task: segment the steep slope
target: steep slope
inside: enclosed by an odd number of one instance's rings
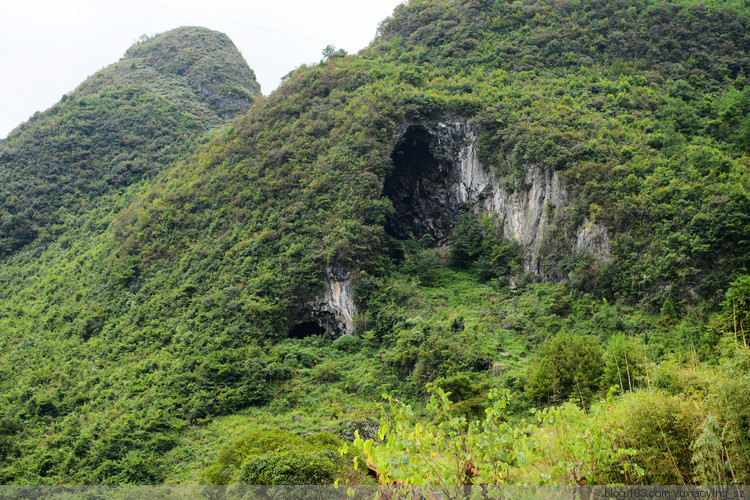
[[[64,398],[48,398],[44,394],[90,393],[71,381],[90,381],[102,359],[79,345],[80,338],[98,333],[104,315],[100,293],[87,294],[99,271],[109,275],[114,264],[122,273],[119,283],[126,284],[130,278],[128,264],[107,260],[107,250],[102,245],[114,216],[154,182],[160,173],[186,160],[209,132],[248,109],[260,95],[256,78],[230,40],[223,34],[201,28],[181,28],[142,41],[128,51],[121,61],[99,71],[46,112],[37,113],[0,143],[0,206],[2,213],[0,239],[0,314],[3,324],[3,400],[14,399],[12,385],[37,401],[48,400],[57,418],[70,412],[85,414],[71,405],[57,411]],[[34,409],[21,415],[16,411],[5,413],[11,423],[22,417],[23,432],[39,437],[40,414]],[[35,461],[21,463],[10,476],[38,482],[48,475],[37,469],[49,467]],[[117,481],[111,471],[92,476],[93,467],[77,482]],[[4,437],[0,460],[21,452]],[[36,284],[45,283],[42,303],[28,296]],[[44,380],[21,382],[36,369]],[[30,308],[27,322],[14,304]],[[104,268],[92,269],[88,264],[107,261]],[[51,319],[52,323],[38,323],[39,314]],[[68,476],[58,476],[57,482],[75,480]],[[90,411],[106,418],[101,408]]]
[[[747,10],[654,2],[514,2],[421,0],[398,8],[370,47],[357,56],[330,55],[322,64],[297,69],[278,90],[205,142],[191,159],[160,171],[154,182],[125,191],[107,217],[83,208],[78,223],[99,228],[90,240],[69,239],[14,257],[27,266],[3,270],[1,402],[8,419],[25,422],[11,435],[2,472],[4,481],[59,482],[154,482],[198,477],[182,467],[204,468],[227,439],[221,416],[238,415],[246,426],[293,425],[300,434],[372,413],[372,401],[387,389],[420,404],[427,381],[474,380],[473,412],[479,411],[488,385],[513,389],[517,412],[571,395],[525,389],[527,360],[553,333],[587,333],[603,344],[620,334],[642,339],[654,363],[672,353],[715,358],[720,331],[709,326],[710,314],[735,276],[748,272],[750,227],[747,122],[750,101]],[[199,57],[185,68],[150,57],[158,72],[207,67]],[[598,374],[586,382],[587,396],[615,381]],[[222,110],[235,93],[206,103],[208,110]],[[206,88],[205,80],[192,76],[183,83],[189,91]],[[179,42],[152,45],[178,51]],[[208,435],[210,443],[193,444],[193,438]],[[195,445],[209,458],[195,458]],[[546,279],[565,284],[529,284]]]
[[[61,232],[61,227],[91,207],[95,200],[111,192],[118,191],[143,178],[151,178],[167,165],[185,156],[198,138],[237,114],[245,111],[260,94],[254,75],[230,40],[225,35],[200,28],[180,28],[141,42],[129,50],[121,61],[100,71],[46,112],[37,114],[10,134],[0,145],[0,258],[9,255],[37,239],[43,244]]]
[[[332,58],[323,65],[300,69],[263,106],[247,116],[208,150],[191,175],[202,180],[187,192],[177,179],[158,196],[172,201],[152,214],[147,204],[138,206],[146,219],[165,211],[182,220],[178,229],[195,240],[209,228],[227,237],[238,229],[268,233],[269,254],[255,254],[263,266],[273,263],[275,280],[298,280],[307,273],[294,271],[304,260],[319,270],[327,266],[377,268],[385,238],[380,221],[396,237],[429,235],[439,243],[446,240],[460,212],[470,206],[496,211],[507,236],[520,240],[527,270],[552,280],[571,280],[582,289],[659,308],[665,300],[685,304],[718,300],[733,277],[748,270],[748,146],[746,135],[749,88],[744,83],[750,67],[747,16],[725,9],[673,4],[587,3],[576,6],[553,2],[498,4],[466,1],[443,6],[432,2],[411,2],[383,24],[381,37],[358,58]],[[147,255],[165,246],[151,228],[128,240],[125,249]],[[301,291],[323,278],[320,272],[305,285],[273,286],[277,296],[299,302]],[[645,50],[639,37],[619,37],[626,31],[660,37]],[[188,197],[208,200],[182,209]],[[121,221],[126,226],[139,225],[138,216]],[[255,276],[254,272],[234,270],[229,275]],[[249,248],[226,266],[239,265]],[[234,217],[217,217],[231,207]],[[293,251],[305,257],[283,257]],[[663,44],[676,50],[655,50]]]

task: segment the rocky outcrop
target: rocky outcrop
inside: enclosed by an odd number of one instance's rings
[[[392,155],[394,172],[384,180],[383,195],[390,198],[394,206],[394,215],[387,221],[386,230],[397,238],[420,237],[425,234],[433,235],[437,245],[445,244],[461,213],[469,208],[479,212],[495,212],[502,221],[504,235],[523,244],[525,271],[535,273],[540,271],[539,255],[547,229],[551,227],[556,213],[568,205],[569,199],[557,172],[530,165],[524,167],[522,180],[512,187],[481,166],[477,155],[478,128],[466,119],[448,118],[436,121],[403,124],[399,130],[399,140]],[[351,278],[347,269],[329,268],[325,272],[324,286],[320,294],[305,303],[296,316],[289,336],[299,337],[326,332],[334,337],[353,333],[356,310],[352,296]],[[576,241],[571,241],[571,250],[578,254],[587,253],[599,261],[609,258],[610,246],[607,231],[603,226],[586,220],[577,231]]]
[[[395,211],[388,221],[385,229],[391,234],[402,239],[430,234],[439,242],[446,240],[461,211],[465,209],[466,203],[455,188],[458,182],[456,166],[463,142],[463,137],[450,137],[452,130],[437,130],[437,123],[405,124],[399,132],[400,139],[392,155],[394,167],[392,174],[384,180],[383,194],[391,199]]]
[[[603,261],[609,259],[611,253],[610,240],[606,228],[599,224],[592,222],[587,219],[580,227],[577,232],[576,244],[575,249],[576,254],[588,254],[597,261]]]
[[[349,272],[342,269],[335,269],[329,268],[326,270],[325,287],[320,302],[322,309],[330,313],[330,319],[327,326],[327,330],[337,337],[345,334],[349,334],[353,333],[354,327],[353,318],[356,313],[356,309],[352,295],[352,284]]]
[[[290,329],[290,337],[303,337],[307,335],[327,333],[336,338],[343,335],[352,334],[354,330],[354,317],[356,313],[356,308],[352,296],[352,285],[349,271],[339,268],[326,268],[323,290],[320,294],[306,302],[296,316]]]
[[[465,145],[459,153],[456,169],[458,174],[456,189],[465,205],[472,204],[476,210],[490,211],[499,214],[504,221],[504,235],[521,243],[525,248],[524,265],[527,271],[536,272],[538,267],[537,257],[543,241],[545,230],[551,223],[551,215],[557,208],[562,208],[568,204],[568,198],[557,172],[529,165],[524,168],[523,180],[517,188],[512,190],[499,181],[494,174],[484,171],[477,158],[477,132],[465,124],[461,123],[453,126],[464,130]],[[446,129],[452,125],[443,124]]]
[[[554,211],[568,205],[568,197],[558,173],[531,165],[525,166],[521,185],[512,189],[480,165],[477,154],[478,128],[465,119],[447,118],[439,121],[404,124],[399,131],[400,139],[393,153],[394,173],[384,181],[383,193],[392,199],[395,211],[386,228],[393,235],[402,238],[430,233],[440,244],[445,242],[460,213],[470,206],[477,211],[489,211],[497,213],[503,221],[504,234],[523,244],[525,269],[530,272],[539,272],[538,257],[546,230],[551,225]],[[602,255],[607,244],[606,231],[598,230],[595,238]]]

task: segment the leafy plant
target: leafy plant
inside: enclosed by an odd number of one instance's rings
[[[583,405],[588,403],[594,391],[598,388],[600,378],[603,372],[602,365],[602,349],[594,337],[565,332],[561,332],[551,338],[536,351],[535,357],[530,366],[525,389],[529,397],[538,401],[557,403],[569,397],[579,398]]]
[[[409,406],[386,396],[389,402],[390,413],[385,415],[381,421],[377,439],[363,439],[357,435],[353,445],[364,453],[369,466],[377,473],[379,483],[385,485],[395,484],[428,486],[482,484],[505,484],[510,482],[509,475],[511,468],[525,466],[531,453],[531,442],[523,429],[510,426],[502,416],[509,395],[492,392],[487,396],[491,404],[483,420],[467,422],[465,416],[457,416],[452,413],[449,395],[437,386],[430,386],[431,397],[427,409],[433,417],[431,421],[420,421]]]

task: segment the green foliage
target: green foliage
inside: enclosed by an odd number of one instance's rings
[[[552,337],[544,344],[538,348],[530,367],[525,389],[528,396],[538,401],[554,403],[558,403],[569,397],[578,398],[585,405],[599,386],[599,382],[603,372],[602,365],[602,350],[597,340],[591,336],[562,332]]]
[[[0,465],[8,457],[14,454],[17,450],[16,444],[14,436],[22,430],[22,425],[18,420],[10,418],[0,419]]]
[[[43,244],[47,243],[67,225],[97,204],[99,198],[145,179],[152,178],[167,166],[189,156],[201,136],[248,108],[260,92],[254,75],[226,35],[197,28],[181,28],[152,38],[130,49],[121,61],[100,71],[44,114],[38,114],[10,134],[0,148],[0,257],[9,255],[36,240]],[[222,94],[226,85],[236,89],[231,96]],[[220,74],[221,85],[217,88],[216,74]]]
[[[716,378],[710,383],[705,408],[705,418],[701,433],[705,440],[698,439],[693,446],[694,455],[703,450],[703,456],[694,462],[695,469],[694,474],[696,482],[705,482],[706,476],[715,478],[719,477],[732,484],[746,484],[750,479],[750,453],[750,436],[743,430],[750,417],[750,379],[746,376],[750,369],[750,351],[743,346],[739,347],[732,342],[727,356],[723,361]],[[710,433],[719,437],[722,445],[724,466],[716,459],[715,452],[718,446]],[[708,417],[715,417],[716,423],[708,421]]]
[[[623,475],[628,483],[636,482],[643,471],[637,465],[630,463],[630,457],[636,454],[635,448],[620,448],[618,441],[622,434],[622,430],[610,424],[606,406],[599,404],[593,406],[588,414],[570,402],[554,408],[548,408],[536,414],[541,426],[535,435],[537,450],[543,460],[552,466],[542,476],[544,480],[555,483],[574,484],[610,484]]]
[[[256,82],[254,73],[240,56],[235,46],[227,36],[221,33],[204,29],[182,27],[163,34],[141,40],[126,52],[124,61],[138,61],[155,69],[159,72],[184,78],[195,92],[204,95],[213,110],[222,116],[230,117],[246,111],[253,100],[260,95],[260,85]],[[215,56],[217,51],[228,55],[222,59]]]
[[[48,111],[35,116],[0,143],[0,401],[0,479],[18,483],[150,483],[194,476],[231,437],[208,430],[234,417],[291,426],[301,434],[371,416],[376,397],[386,390],[413,404],[400,431],[424,433],[425,442],[394,438],[385,473],[427,480],[433,462],[444,481],[583,482],[688,482],[713,477],[717,436],[725,451],[724,474],[734,482],[748,482],[746,317],[742,317],[743,275],[750,273],[750,176],[748,172],[748,12],[739,2],[559,2],[442,2],[419,0],[398,7],[369,48],[352,57],[333,51],[318,65],[299,67],[267,98],[260,98],[253,76],[225,36],[191,28],[145,40]],[[481,165],[511,192],[531,197],[530,168],[560,176],[569,199],[566,206],[544,207],[548,224],[540,254],[534,256],[541,275],[520,276],[522,248],[502,234],[503,223],[467,209],[454,229],[448,256],[430,240],[394,241],[383,229],[395,206],[381,191],[403,126],[447,117],[463,117],[476,128]],[[329,481],[340,474],[331,446],[268,434],[289,447],[240,450],[211,481]],[[287,339],[290,324],[324,289],[326,268],[350,271],[358,308],[356,337]],[[537,431],[512,422],[534,402],[561,402],[573,398],[590,413],[567,404],[547,410]],[[437,382],[461,401],[438,397],[425,424],[417,427],[428,382]],[[579,249],[580,230],[593,226],[608,237],[606,249]],[[627,391],[607,412],[589,399],[603,386]],[[468,436],[479,477],[468,468],[460,442]],[[490,389],[511,390],[517,398],[483,400]],[[532,469],[532,442],[550,443]],[[211,441],[195,454],[195,435]],[[228,127],[224,120],[247,110]],[[502,286],[509,275],[517,286]],[[531,283],[547,279],[570,283]]]
[[[489,215],[479,218],[468,212],[464,212],[460,216],[452,233],[449,260],[450,264],[459,269],[469,269],[477,274],[480,279],[484,281],[495,278],[504,277],[512,273],[517,273],[521,270],[520,259],[520,247],[517,242],[503,237],[502,230],[497,222]]]
[[[321,433],[304,439],[289,432],[280,430],[271,431],[253,431],[222,449],[213,465],[206,470],[205,477],[206,484],[294,485],[319,484],[332,484],[343,470],[344,464],[352,461],[352,455],[341,456],[337,451],[342,442],[328,433]]]
[[[690,473],[692,457],[691,445],[695,439],[700,422],[699,410],[694,403],[683,396],[674,396],[655,391],[654,392],[626,395],[615,410],[618,414],[616,418],[623,431],[619,441],[622,446],[636,450],[631,460],[645,471],[635,482],[639,484],[690,484],[692,480]]]
[[[736,342],[742,343],[746,348],[750,340],[750,275],[744,275],[739,277],[732,283],[727,291],[725,300],[722,304],[722,323],[720,327],[727,335],[733,336]]]
[[[691,463],[694,467],[694,481],[698,484],[727,484],[729,481],[724,463],[724,448],[720,438],[720,428],[717,420],[714,416],[710,415],[701,428],[700,434],[691,446],[693,453]]]
[[[334,463],[332,459],[337,458],[333,450],[323,454],[313,453],[300,454],[297,450],[293,451],[273,452],[246,458],[243,463],[237,480],[241,484],[270,485],[295,485],[318,484],[332,484]]]
[[[488,392],[490,388],[488,383],[481,383],[469,374],[463,373],[459,373],[448,377],[443,377],[436,379],[433,384],[435,388],[439,388],[446,393],[452,403],[451,408],[451,413],[455,415],[463,416],[467,421],[480,420],[485,417],[485,412],[488,402]]]
[[[535,427],[523,421],[515,424],[508,423],[503,413],[510,393],[499,394],[492,390],[489,395],[490,404],[484,418],[467,423],[464,417],[453,415],[449,398],[440,388],[432,387],[427,420],[418,418],[409,406],[388,397],[390,412],[383,416],[377,439],[355,439],[354,446],[365,454],[369,466],[377,472],[380,485],[402,484],[423,486],[427,488],[476,484],[488,485],[523,484],[530,470],[538,469],[544,471],[536,481],[570,484],[606,484],[625,470],[635,478],[641,473],[639,468],[623,461],[635,453],[632,449],[619,448],[616,441],[621,432],[613,432],[606,421],[606,409],[599,405],[589,416],[572,403],[535,413],[541,426]]]
[[[337,339],[332,343],[332,347],[341,351],[348,352],[354,352],[358,351],[361,347],[361,341],[358,337],[351,335],[343,335]]]
[[[611,337],[603,354],[604,367],[602,381],[604,388],[619,387],[622,392],[631,391],[637,388],[642,388],[647,384],[646,365],[647,360],[645,347],[640,339],[628,338],[621,334]]]
[[[539,426],[532,426],[523,421],[509,421],[498,413],[497,399],[487,412],[487,421],[467,423],[463,416],[455,416],[449,398],[439,388],[434,389],[428,414],[421,416],[402,403],[389,398],[390,411],[382,417],[379,438],[371,440],[355,439],[355,446],[364,451],[370,466],[378,472],[381,484],[397,483],[410,485],[527,483],[532,478],[536,483],[573,484],[743,484],[747,479],[747,435],[736,426],[747,417],[747,377],[737,377],[737,371],[748,367],[748,352],[742,347],[727,364],[719,368],[670,366],[679,378],[702,384],[700,393],[685,387],[680,394],[672,395],[659,390],[634,390],[614,399],[612,390],[604,401],[592,404],[587,412],[569,402],[540,411],[534,410]],[[491,456],[500,458],[503,469],[491,476],[485,474],[492,463],[483,461]],[[499,427],[487,426],[492,418]],[[436,406],[437,396],[443,401]],[[516,457],[512,464],[506,460]]]
[[[523,427],[511,427],[501,416],[507,404],[508,394],[489,393],[490,405],[483,420],[466,423],[464,416],[452,416],[451,403],[446,394],[438,387],[432,387],[428,410],[436,417],[430,422],[420,422],[410,407],[388,396],[390,412],[383,417],[377,439],[363,439],[358,436],[354,441],[354,446],[363,452],[369,465],[374,468],[382,485],[400,484],[433,487],[475,484],[507,484],[510,480],[510,467],[525,466],[531,454],[532,443]]]
[[[476,260],[482,252],[482,242],[484,238],[482,227],[477,219],[467,212],[465,212],[460,217],[453,231],[451,239],[451,245],[450,264],[458,268],[466,268]]]
[[[392,240],[391,243],[394,249],[399,249],[403,251],[403,260],[401,267],[403,273],[417,277],[421,283],[427,286],[435,285],[441,280],[441,263],[440,259],[432,247],[433,239],[429,234],[424,236],[418,241],[411,239],[402,241]]]

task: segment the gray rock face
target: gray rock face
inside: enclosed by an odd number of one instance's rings
[[[326,285],[320,301],[321,308],[331,314],[327,329],[336,336],[353,333],[354,327],[353,319],[356,312],[356,308],[352,296],[352,284],[348,271],[328,268],[326,271],[326,276],[325,281]]]
[[[446,118],[438,121],[404,124],[399,131],[400,139],[393,153],[394,173],[384,181],[383,194],[393,201],[395,213],[385,228],[395,236],[401,238],[431,234],[439,244],[444,243],[462,211],[471,206],[476,212],[485,211],[497,213],[503,221],[504,234],[522,244],[524,249],[524,266],[527,272],[539,273],[538,258],[546,229],[550,226],[555,209],[563,209],[570,201],[557,172],[529,165],[524,168],[524,181],[518,189],[511,190],[492,173],[484,170],[479,162],[477,152],[478,128],[465,119]],[[609,256],[609,241],[604,227],[590,224],[581,228],[576,248],[587,249],[596,255]]]
[[[340,268],[327,268],[324,280],[325,285],[321,293],[306,302],[296,316],[290,331],[290,337],[302,337],[313,334],[321,334],[326,332],[335,338],[343,335],[352,334],[354,330],[354,323],[353,319],[356,313],[356,308],[352,296],[352,285],[350,276],[348,271]]]
[[[611,250],[609,237],[605,227],[599,224],[590,222],[587,218],[577,231],[576,245],[575,250],[577,254],[589,253],[596,261],[603,261],[610,258]]]

